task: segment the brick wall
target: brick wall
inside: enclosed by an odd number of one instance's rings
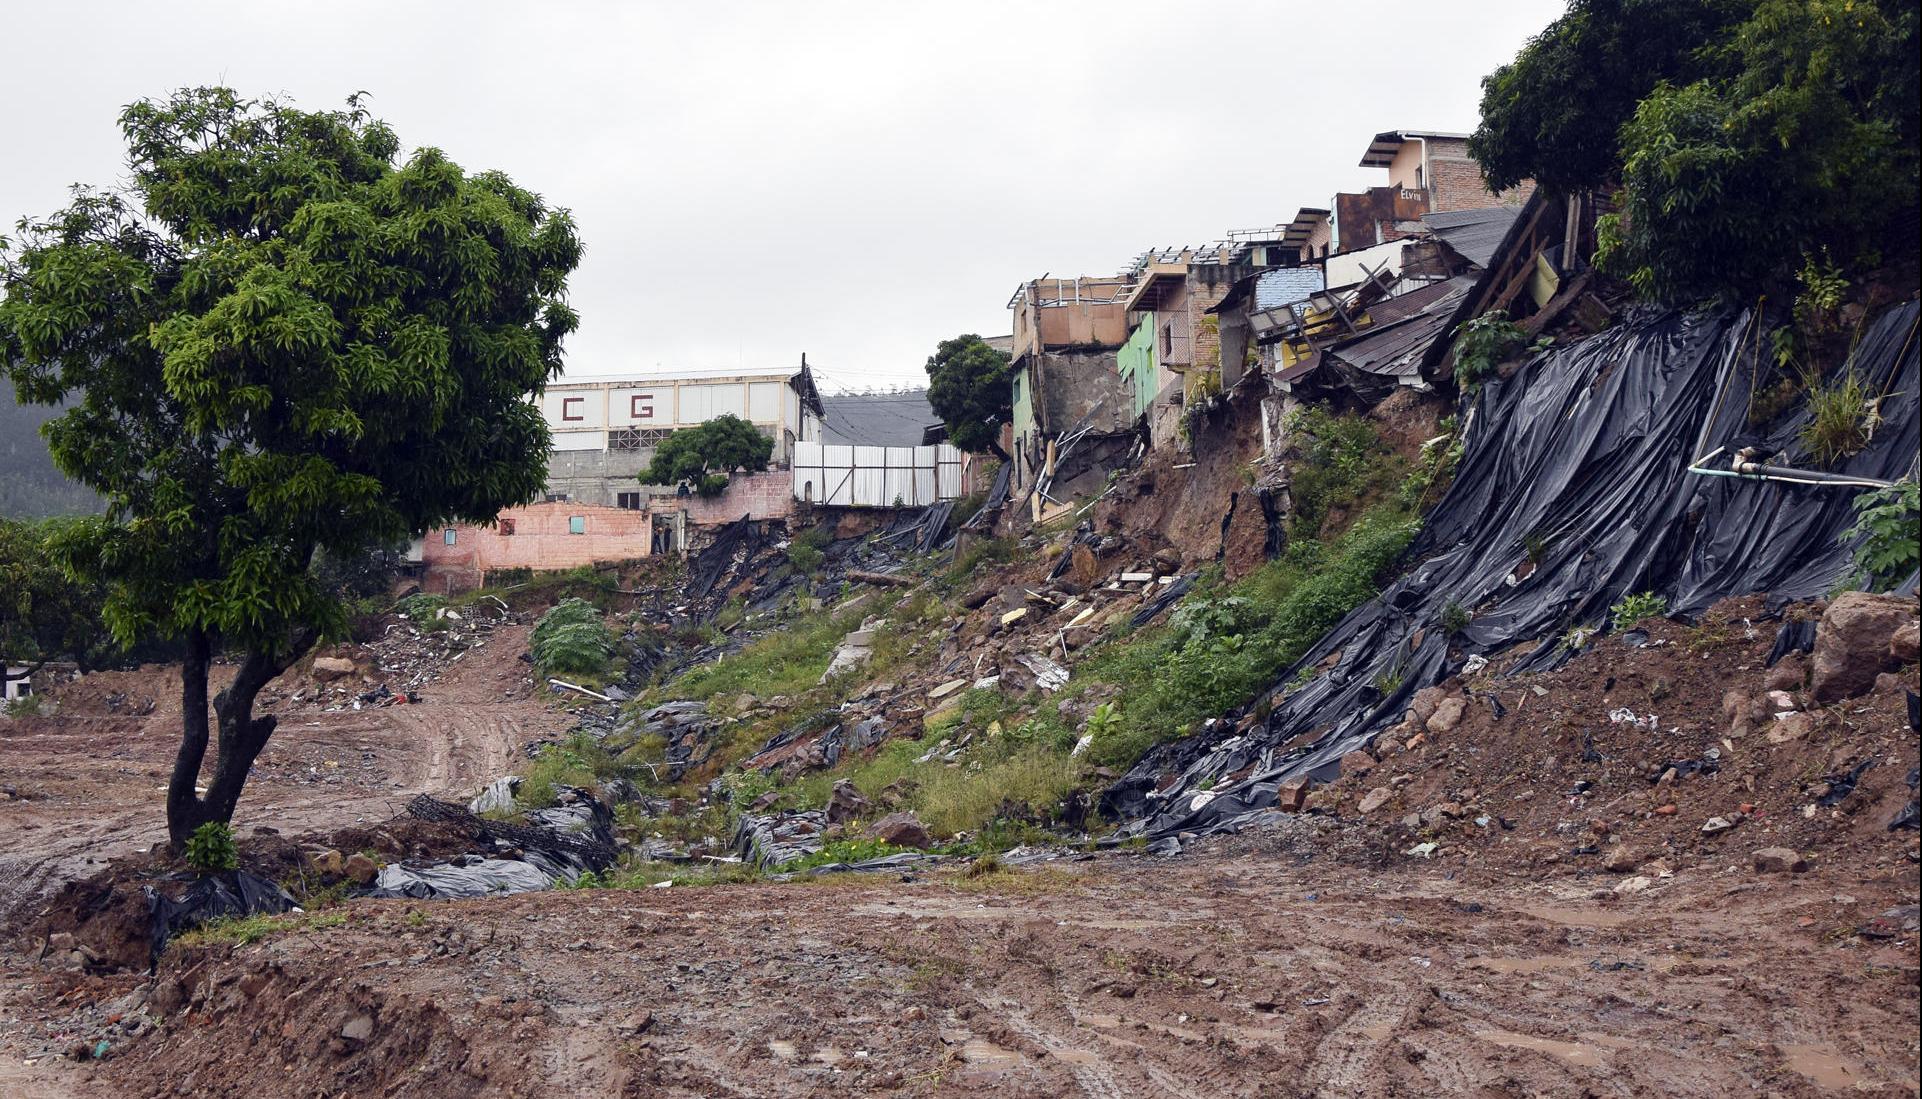
[[[1428,156],[1432,207],[1435,212],[1486,208],[1498,205],[1520,205],[1533,192],[1532,180],[1499,195],[1487,190],[1478,162],[1468,155],[1466,141],[1458,139],[1430,139]]]
[[[494,526],[454,526],[455,544],[445,544],[445,527],[426,532],[422,552],[427,591],[457,591],[479,586],[486,571],[515,568],[554,571],[605,562],[648,556],[650,545],[650,517],[648,512],[587,505],[576,502],[537,503],[502,511]],[[571,534],[570,520],[581,516],[585,533]]]
[[[689,524],[718,525],[736,521],[745,514],[754,519],[787,519],[794,509],[792,472],[783,470],[754,474],[736,474],[730,480],[727,490],[718,497],[704,498],[699,496],[654,498],[650,503],[658,514],[685,510]]]

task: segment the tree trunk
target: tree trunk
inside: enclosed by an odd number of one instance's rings
[[[208,742],[208,673],[211,660],[211,640],[204,632],[192,631],[187,636],[187,652],[182,665],[182,694],[183,736],[169,783],[166,806],[170,848],[176,855],[184,850],[187,838],[203,823],[196,786]]]
[[[286,657],[260,651],[248,652],[231,685],[214,697],[212,706],[218,728],[218,753],[205,797],[197,796],[195,787],[208,740],[208,668],[211,661],[211,645],[204,635],[189,639],[189,655],[183,667],[183,739],[168,792],[169,848],[179,854],[196,828],[210,821],[230,822],[250,769],[276,728],[277,718],[253,716],[253,707],[259,691],[293,662],[312,642],[311,636],[293,646]]]
[[[988,439],[987,444],[991,452],[1000,460],[1004,462],[1012,461],[1011,456],[1001,447],[996,439]]]

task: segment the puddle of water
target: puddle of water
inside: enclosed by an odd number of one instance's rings
[[[1865,1083],[1861,1069],[1829,1047],[1809,1044],[1779,1046],[1789,1068],[1810,1079],[1823,1088],[1835,1090],[1855,1088]]]
[[[1591,927],[1616,927],[1632,922],[1636,917],[1636,913],[1592,908],[1579,908],[1556,906],[1522,907],[1523,913],[1545,921],[1566,926]]]
[[[996,1045],[979,1036],[969,1038],[964,1044],[960,1054],[963,1060],[972,1065],[978,1065],[988,1069],[1006,1070],[1018,1066],[1022,1059],[1020,1054]]]
[[[1473,1030],[1474,1037],[1502,1046],[1533,1050],[1557,1057],[1577,1067],[1598,1068],[1607,1052],[1597,1044],[1558,1041],[1504,1030]],[[1619,1049],[1623,1043],[1611,1040],[1606,1044]],[[1608,1037],[1584,1035],[1585,1038]]]
[[[1068,1048],[1050,1050],[1056,1058],[1071,1064],[1084,1065],[1101,1063],[1101,1059],[1097,1054],[1084,1050]]]

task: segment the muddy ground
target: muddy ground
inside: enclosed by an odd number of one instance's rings
[[[483,784],[515,769],[526,744],[555,734],[569,725],[567,714],[525,694],[525,625],[503,627],[486,646],[472,649],[433,684],[426,703],[328,711],[285,701],[292,690],[313,686],[296,671],[268,691],[282,700],[260,710],[281,715],[279,729],[256,765],[236,813],[234,828],[243,837],[259,826],[291,833],[386,821],[416,793],[470,796]],[[178,670],[154,666],[140,671],[96,673],[57,693],[58,711],[52,716],[0,721],[0,784],[12,790],[0,808],[0,928],[27,921],[61,883],[89,875],[115,858],[146,850],[164,838],[163,795],[180,737]]]
[[[1914,867],[1901,857],[1852,871],[1759,877],[1738,859],[1681,872],[1638,895],[1619,896],[1598,879],[1452,878],[1438,866],[1346,866],[1316,852],[1340,846],[1314,818],[1291,817],[1171,861],[1118,853],[970,879],[947,876],[541,894],[487,902],[358,902],[345,925],[241,946],[170,950],[148,998],[179,1005],[165,1029],[101,1063],[19,1062],[23,1043],[147,983],[142,976],[89,977],[9,967],[0,996],[0,1027],[13,1037],[0,1089],[23,1095],[773,1096],[863,1094],[1025,1096],[1461,1095],[1530,1096],[1914,1095],[1917,1071],[1916,935],[1876,939],[1855,934],[1881,911],[1917,899]]]
[[[1199,840],[1171,860],[1129,850],[1071,854],[971,877],[960,859],[914,872],[691,888],[565,891],[454,903],[355,900],[246,944],[171,946],[155,968],[87,973],[40,963],[33,949],[0,954],[0,1096],[758,1096],[870,1094],[1016,1096],[1527,1096],[1918,1095],[1917,834],[1889,828],[1917,756],[1896,685],[1818,712],[1794,739],[1732,733],[1723,693],[1760,691],[1772,629],[1746,629],[1751,607],[1734,602],[1697,627],[1652,623],[1649,648],[1600,647],[1550,676],[1470,689],[1509,691],[1508,718],[1478,707],[1458,727],[1318,791],[1313,814],[1275,814],[1242,835]],[[328,712],[282,698],[284,722],[242,802],[238,830],[326,831],[388,820],[413,792],[468,796],[569,719],[527,691],[521,627],[509,627],[426,690],[426,704]],[[50,717],[0,723],[0,780],[20,796],[0,803],[0,926],[12,931],[40,911],[53,887],[160,839],[160,796],[177,730],[166,672],[91,677]],[[1760,872],[1751,853],[1777,844],[1810,854],[1807,872]],[[1611,706],[1662,712],[1655,732],[1607,718]],[[1664,772],[1713,748],[1718,768],[1683,776]],[[1853,792],[1821,804],[1838,771],[1855,774]],[[1740,825],[1709,835],[1705,818],[1726,812]],[[1357,804],[1381,787],[1394,796],[1367,813]],[[1432,860],[1406,853],[1419,840],[1437,844]]]

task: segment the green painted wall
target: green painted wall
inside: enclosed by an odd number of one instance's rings
[[[1014,373],[1012,400],[1012,429],[1017,452],[1022,448],[1036,421],[1034,413],[1032,380],[1029,369],[1024,368]]]
[[[1152,403],[1158,391],[1159,364],[1156,338],[1158,330],[1157,313],[1148,312],[1141,315],[1141,319],[1131,332],[1129,339],[1117,352],[1117,367],[1124,380],[1128,382],[1134,398],[1134,411],[1137,416],[1145,412]]]

